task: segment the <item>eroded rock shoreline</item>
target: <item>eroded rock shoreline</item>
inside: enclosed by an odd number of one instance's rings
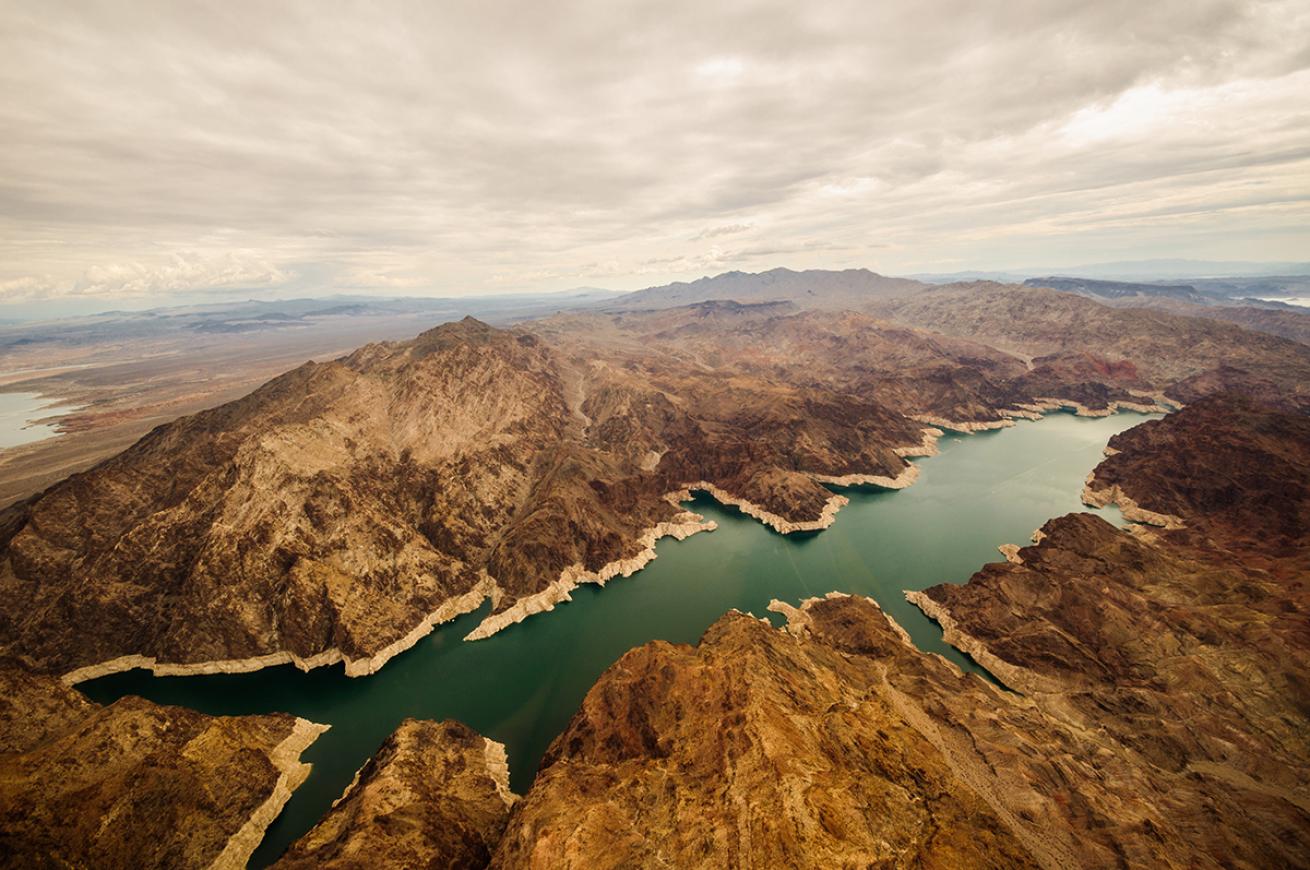
[[[697,491],[704,491],[721,504],[734,507],[780,534],[815,532],[830,527],[849,498],[836,492],[829,497],[815,520],[791,521],[702,479],[664,496],[680,513],[648,529],[635,541],[639,552],[589,571],[579,563],[564,569],[555,581],[538,593],[517,599],[508,609],[487,616],[463,640],[483,640],[535,614],[548,612],[571,599],[571,591],[585,582],[602,586],[615,577],[630,577],[658,556],[655,544],[665,536],[681,541],[696,533],[715,530],[717,524],[681,507]],[[286,651],[248,658],[195,663],[167,663],[147,656],[130,655],[73,670],[61,678],[70,685],[137,668],[148,670],[158,676],[187,676],[221,673],[245,673],[290,663],[302,671],[343,662],[347,676],[365,676],[375,673],[391,658],[411,647],[441,624],[478,609],[489,598],[497,601],[500,591],[494,580],[485,577],[472,591],[445,601],[406,635],[372,656],[352,660],[335,648],[305,658]],[[932,424],[921,429],[921,442],[892,448],[901,458],[932,457],[938,453],[937,442],[947,430],[967,434],[1014,426],[1013,420],[959,422],[916,416],[916,421]],[[895,491],[913,485],[921,473],[918,466],[908,462],[898,476],[855,474],[836,476],[812,473],[808,476],[822,484],[843,487],[868,485]],[[1032,419],[1039,419],[1043,414],[1081,408],[1076,402],[1050,398]],[[1115,413],[1120,409],[1141,413],[1168,412],[1169,406],[1113,403]],[[1102,507],[1106,504],[1087,500],[1100,494],[1083,498],[1089,505]],[[1129,506],[1135,517],[1151,514]],[[1105,416],[1096,412],[1081,416]]]

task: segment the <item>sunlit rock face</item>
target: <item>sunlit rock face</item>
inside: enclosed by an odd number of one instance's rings
[[[298,758],[325,728],[288,715],[213,717],[182,708],[161,706],[130,696],[105,707],[95,706],[54,678],[31,674],[0,666],[0,857],[4,866],[201,867],[242,867],[288,799],[310,771]]]
[[[340,799],[314,829],[295,842],[275,866],[281,870],[296,868],[413,867],[485,867],[502,833],[516,797],[509,792],[504,748],[454,721],[438,722],[410,720],[404,721],[366,765]]]

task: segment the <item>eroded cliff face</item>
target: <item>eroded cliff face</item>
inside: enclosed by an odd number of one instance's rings
[[[286,662],[308,667],[343,661],[350,675],[370,674],[438,624],[491,599],[495,613],[480,635],[565,600],[572,585],[630,573],[651,557],[653,539],[705,529],[675,503],[691,487],[707,488],[782,531],[822,528],[844,503],[824,483],[857,480],[902,487],[913,478],[904,456],[924,449],[924,423],[1000,425],[1037,397],[1020,386],[1027,367],[1016,358],[975,343],[921,333],[848,312],[799,312],[789,304],[706,303],[675,310],[559,317],[510,332],[469,320],[436,328],[409,342],[371,345],[333,362],[305,365],[239,401],[163,426],[114,459],[0,515],[0,593],[15,604],[0,614],[0,653],[74,681],[129,667],[150,667],[161,673],[240,671]]]
[[[532,788],[515,812],[493,863],[502,867],[739,866],[1047,866],[1280,866],[1305,862],[1304,834],[1310,822],[1304,795],[1290,788],[1307,771],[1297,742],[1264,764],[1243,766],[1215,753],[1186,755],[1169,732],[1192,729],[1220,745],[1252,728],[1243,712],[1286,712],[1230,709],[1226,693],[1214,701],[1214,686],[1174,686],[1188,698],[1169,710],[1147,707],[1133,685],[1105,685],[1098,696],[1043,681],[1044,671],[1034,673],[1040,692],[1006,693],[912,648],[871,600],[832,597],[792,611],[787,634],[746,615],[730,614],[709,630],[697,648],[652,644],[629,653],[602,677],[565,733],[553,745]],[[1272,734],[1259,730],[1247,740],[1269,747]],[[1155,716],[1199,713],[1197,718],[1161,722]],[[1274,727],[1287,735],[1305,720]],[[1010,677],[1025,676],[1024,666],[1011,664]],[[1295,765],[1274,775],[1279,762]]]
[[[1082,373],[1101,372],[1085,379],[1086,398],[1096,400],[1097,384],[1124,390],[1138,389],[1146,382],[1185,403],[1228,390],[1239,390],[1270,405],[1304,412],[1310,410],[1310,348],[1299,342],[1221,322],[1154,310],[1113,308],[1083,297],[1044,288],[976,282],[941,286],[913,295],[874,301],[865,306],[867,311],[910,325],[976,341],[1024,355],[1032,361],[1031,387],[1038,393],[1046,382],[1077,381]]]
[[[262,838],[263,833],[310,770],[298,757],[325,728],[290,716],[213,717],[182,708],[160,706],[131,696],[104,707],[93,705],[55,679],[21,672],[7,666],[0,668],[0,864],[9,867],[70,866],[164,868],[187,867],[241,868]]]
[[[1155,343],[1126,341],[1114,309],[1075,329],[1063,305],[1095,302],[1055,292],[1057,314],[1028,313],[1022,335],[1053,341],[1062,327],[1075,348],[1030,361],[970,339],[928,333],[849,311],[801,310],[788,303],[707,302],[671,309],[564,315],[502,331],[471,320],[432,329],[410,342],[370,345],[331,363],[303,365],[241,400],[161,427],[120,455],[0,515],[0,594],[15,604],[0,614],[0,654],[73,681],[135,666],[163,673],[241,671],[289,661],[305,668],[343,661],[349,675],[369,674],[438,625],[491,599],[494,612],[474,636],[483,636],[566,599],[573,585],[629,574],[653,557],[653,540],[707,529],[677,504],[690,488],[703,488],[783,532],[823,528],[845,502],[827,485],[854,481],[904,487],[914,478],[905,456],[929,450],[924,427],[991,429],[1062,406],[1100,415],[1118,407],[1159,408],[1154,397],[1206,372],[1216,353],[1266,366],[1275,387],[1309,366],[1306,347],[1229,326],[1174,317],[1188,329]],[[990,324],[992,295],[985,294],[968,309]],[[1077,348],[1104,336],[1117,359]],[[1005,311],[1026,311],[1004,292]]]
[[[555,741],[532,788],[514,813],[493,867],[786,866],[1034,866],[1030,850],[961,776],[934,740],[909,723],[902,709],[918,705],[887,681],[901,653],[932,666],[934,675],[958,689],[969,679],[913,652],[876,607],[866,601],[845,598],[811,604],[795,623],[800,636],[782,632],[756,618],[734,612],[713,625],[696,648],[657,642],[629,652],[600,678],[567,730]],[[996,692],[979,684],[970,689],[989,696]]]
[[[1243,861],[1253,866],[1304,865],[1310,813],[1310,579],[1306,525],[1310,495],[1310,431],[1305,417],[1254,404],[1246,398],[1222,395],[1118,435],[1088,483],[1092,494],[1110,489],[1150,512],[1174,518],[1165,528],[1118,531],[1088,514],[1051,520],[1038,532],[1036,545],[1018,549],[1012,562],[987,566],[963,586],[935,586],[912,599],[947,628],[947,637],[1040,705],[1055,705],[1093,734],[1123,746],[1122,767],[1151,782],[1152,834],[1171,828],[1196,851],[1169,855],[1176,865]],[[1100,769],[1112,782],[1115,778],[1108,756]]]
[[[695,648],[656,643],[630,652],[601,677],[565,733],[553,745],[496,853],[495,866],[836,866],[885,862],[893,866],[1301,866],[1310,861],[1309,595],[1295,567],[1310,541],[1276,517],[1303,508],[1307,453],[1303,417],[1218,398],[1123,434],[1092,480],[1114,479],[1132,499],[1181,519],[1179,530],[1117,529],[1092,514],[1075,514],[1050,521],[1007,561],[986,566],[966,584],[937,586],[910,597],[1009,688],[1005,692],[915,649],[871,601],[834,595],[796,608],[774,603],[790,620],[785,633],[741,613],[723,618]],[[1250,560],[1255,532],[1233,533],[1245,521],[1272,529],[1260,562]],[[1224,422],[1210,451],[1201,435]],[[1243,447],[1239,466],[1224,444]]]
[[[1310,577],[1310,562],[1305,559],[1310,546],[1310,416],[1285,413],[1232,393],[1201,400],[1177,415],[1135,427],[1110,439],[1112,454],[1096,468],[1088,487],[1093,491],[1117,487],[1147,510],[1180,516],[1186,528],[1169,535],[1170,541],[1204,550],[1224,551],[1250,564],[1264,567],[1289,581]]]
[[[484,867],[501,836],[516,796],[510,794],[504,747],[482,737],[460,723],[405,720],[359,772],[355,781],[314,829],[295,842],[275,866],[284,870],[293,868]]]

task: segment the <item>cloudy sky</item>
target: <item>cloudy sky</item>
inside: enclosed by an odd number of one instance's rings
[[[1310,258],[1310,3],[1216,0],[1007,0],[912,0],[752,3],[718,0],[421,3],[77,2],[3,0],[0,17],[0,302],[36,304],[73,299],[117,303],[312,292],[459,294],[600,286],[628,289],[737,268],[865,266],[889,273],[1054,265],[1159,257],[1259,260]]]

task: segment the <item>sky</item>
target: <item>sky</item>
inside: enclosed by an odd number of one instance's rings
[[[890,275],[1171,257],[1244,260],[1310,260],[1310,2],[1203,0],[793,2],[562,0],[548,2],[75,2],[2,0],[0,21],[0,304],[134,306],[183,300],[341,293],[454,295],[553,290],[582,286],[630,289],[734,269],[867,267]]]

